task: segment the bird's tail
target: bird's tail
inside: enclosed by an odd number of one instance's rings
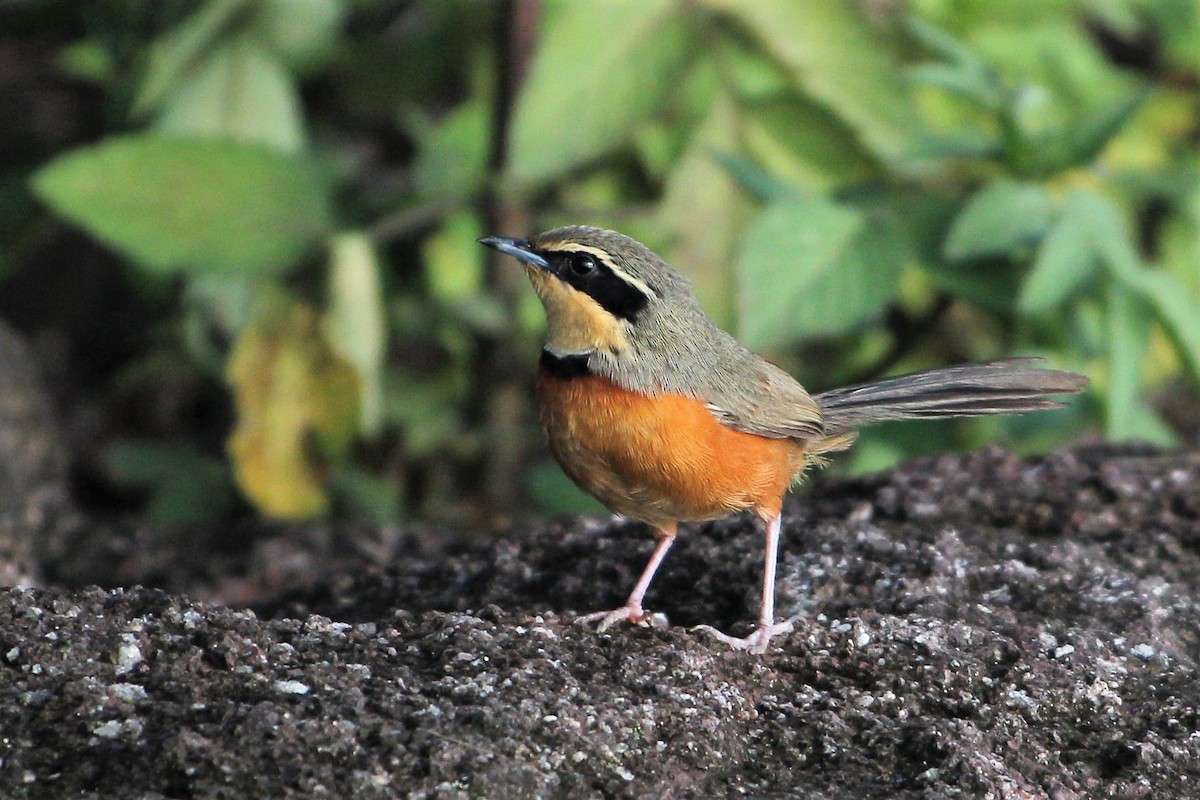
[[[1013,358],[934,369],[829,391],[814,398],[822,409],[826,430],[832,435],[868,424],[890,420],[921,419],[1008,414],[1061,407],[1063,403],[1050,398],[1055,395],[1081,392],[1089,382],[1085,376],[1070,372],[1038,368],[1038,358]]]

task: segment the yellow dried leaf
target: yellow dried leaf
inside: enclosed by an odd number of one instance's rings
[[[330,461],[346,451],[355,433],[358,416],[359,388],[355,370],[332,351],[322,333],[316,311],[300,303],[295,302],[267,311],[242,331],[231,355],[227,374],[234,391],[237,423],[228,444],[238,485],[255,506],[266,515],[289,518],[309,518],[324,514],[328,509],[326,478]]]

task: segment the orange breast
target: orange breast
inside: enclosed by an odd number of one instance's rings
[[[794,475],[804,466],[804,443],[786,439],[773,439],[737,431],[720,424],[702,401],[672,394],[649,397],[620,388],[606,378],[592,376],[564,379],[542,373],[538,383],[540,414],[553,454],[570,478],[617,513],[654,524],[720,518],[740,509],[753,509],[766,518],[776,515]]]

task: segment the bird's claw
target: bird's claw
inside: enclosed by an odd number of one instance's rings
[[[588,625],[599,621],[598,631],[603,632],[621,621],[627,621],[635,625],[642,625],[652,627],[665,627],[667,623],[665,615],[658,613],[651,613],[646,611],[639,605],[627,605],[608,611],[601,611],[578,617],[575,624]]]
[[[775,635],[792,632],[794,628],[793,620],[787,620],[782,622],[766,625],[760,625],[749,635],[743,638],[733,637],[719,631],[708,625],[697,626],[694,630],[705,633],[737,650],[744,650],[751,653],[760,654],[766,652],[770,639]]]

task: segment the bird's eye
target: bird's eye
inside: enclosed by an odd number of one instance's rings
[[[596,261],[592,256],[584,253],[577,253],[571,257],[570,266],[572,273],[578,276],[584,276],[593,272],[596,268]]]

